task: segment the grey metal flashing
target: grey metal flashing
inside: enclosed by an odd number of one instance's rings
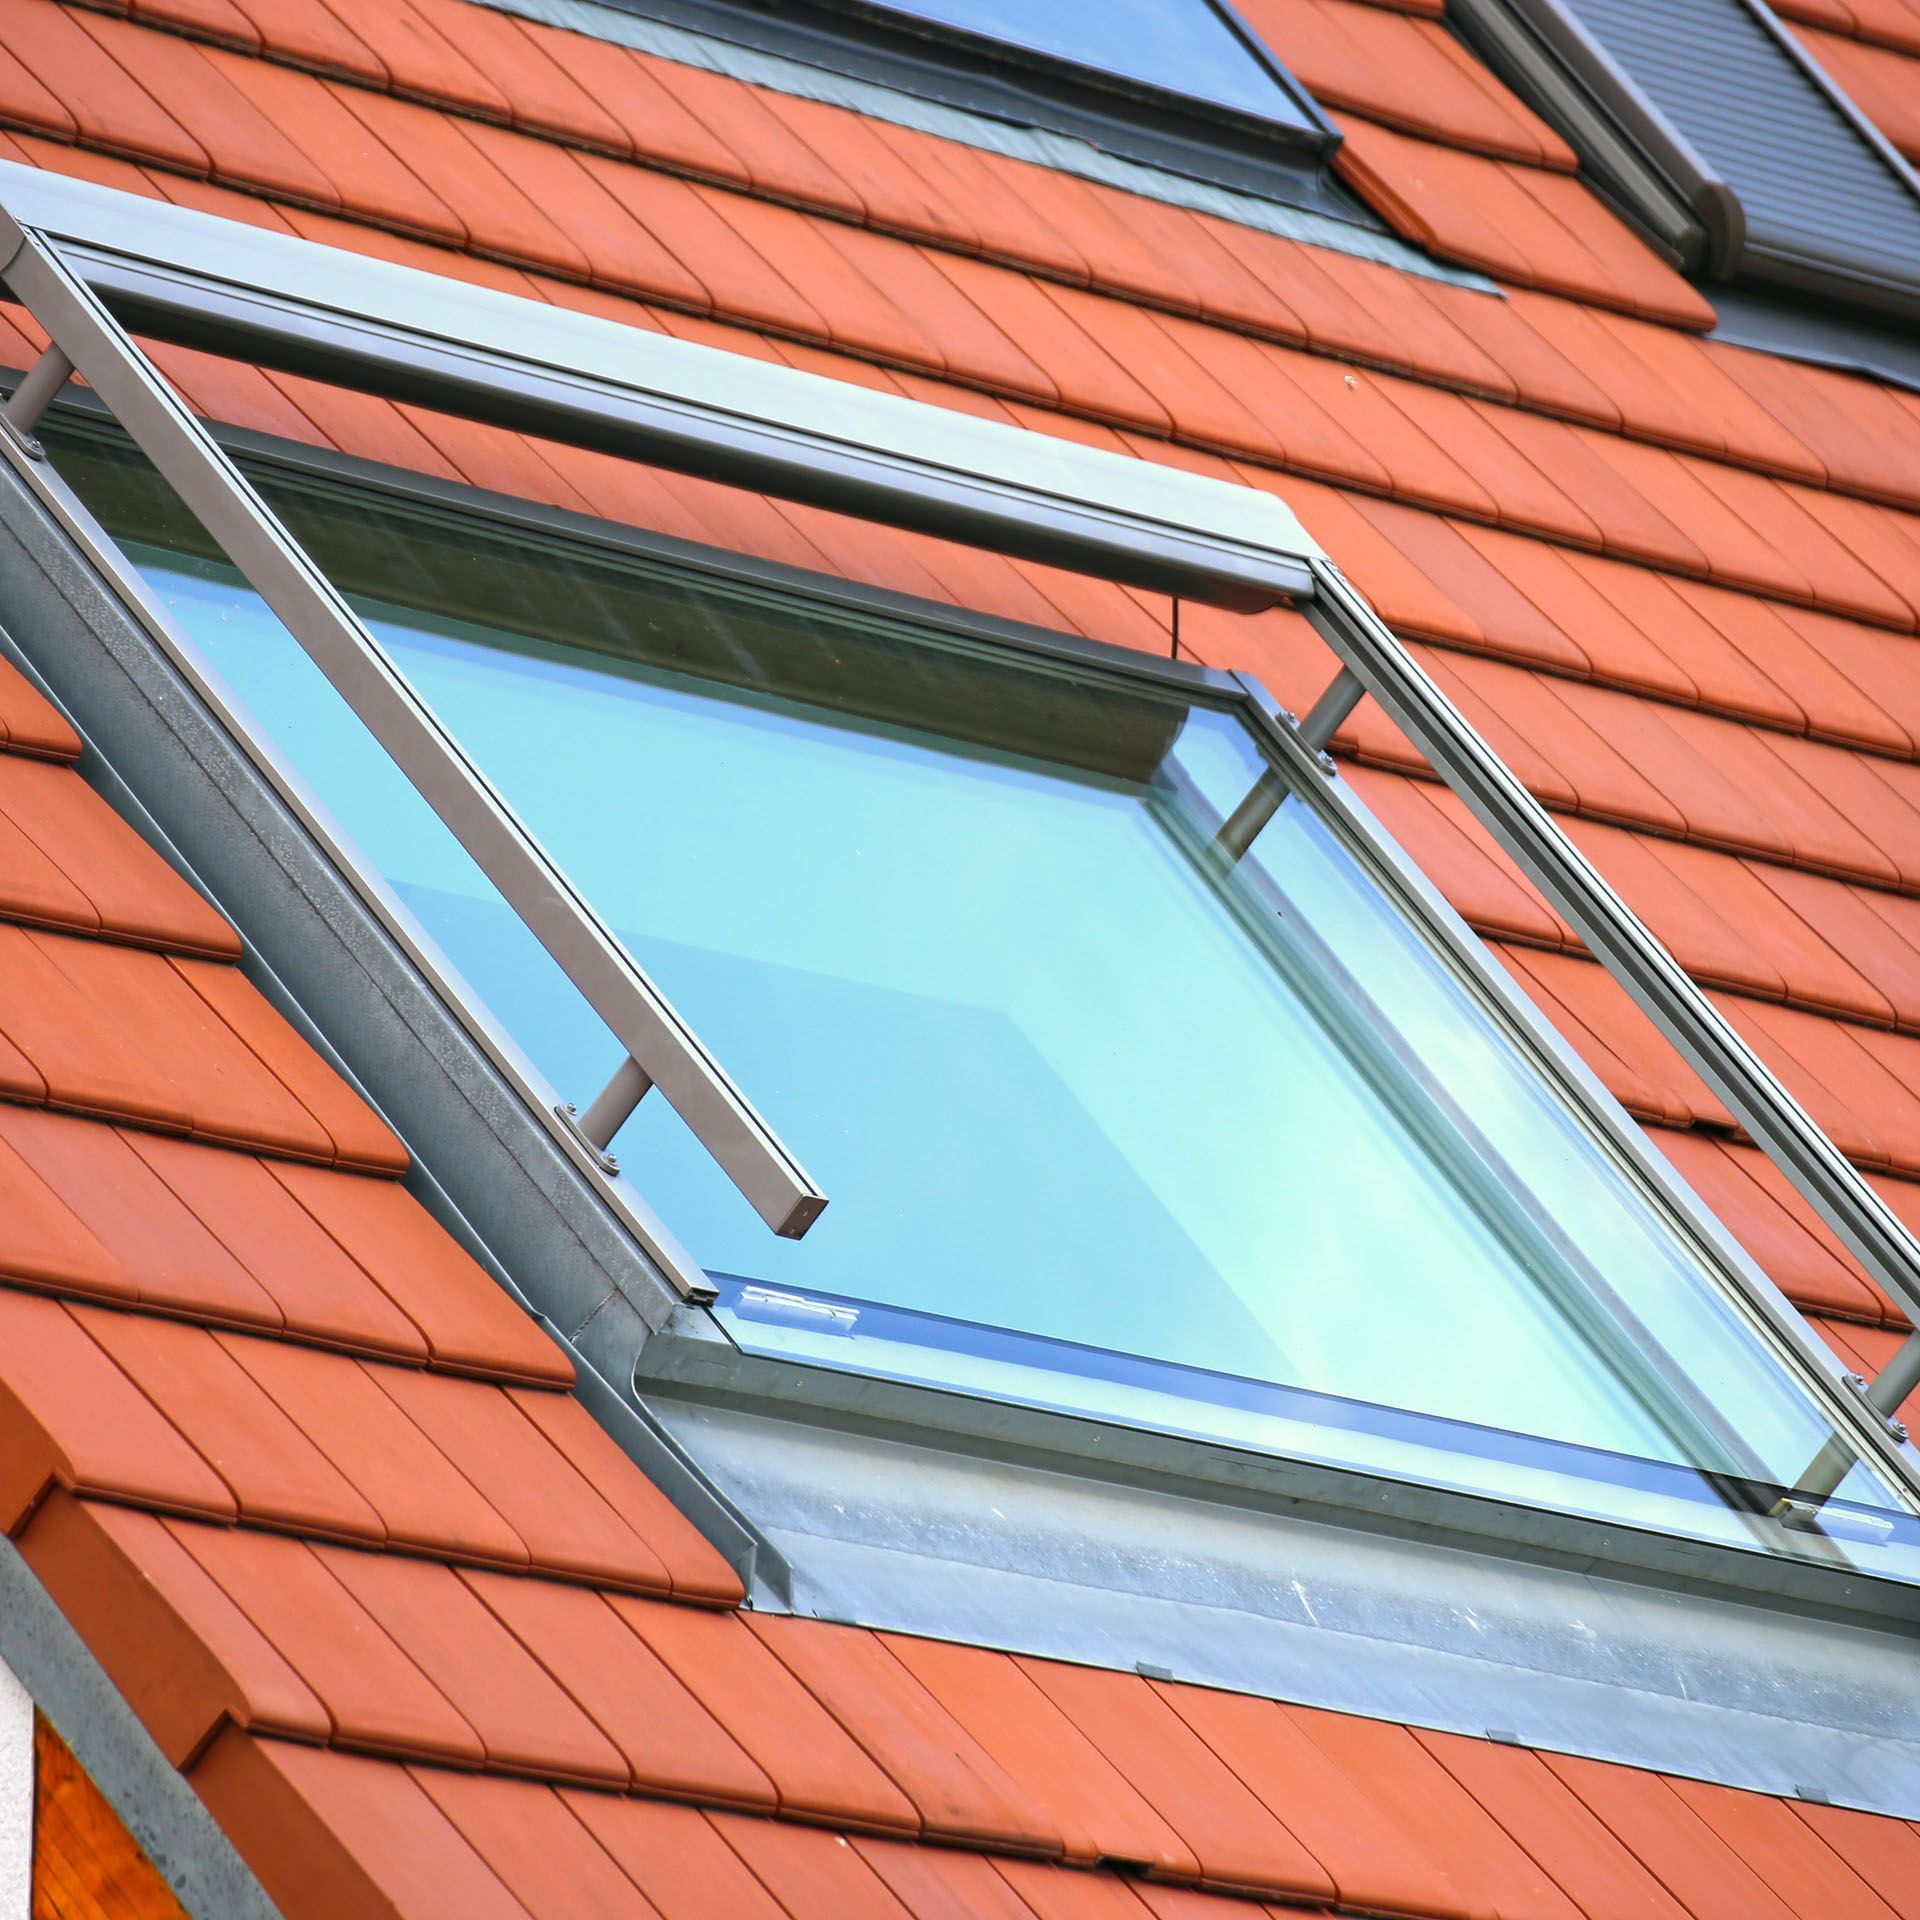
[[[1211,1488],[1132,1460],[1154,1449],[1135,1435],[1119,1461],[1091,1434],[1082,1459],[1035,1447],[1018,1416],[972,1441],[864,1412],[740,1405],[653,1385],[652,1410],[793,1563],[793,1609],[806,1615],[1129,1670],[1471,1735],[1501,1734],[1520,1743],[1788,1796],[1806,1795],[1909,1819],[1920,1815],[1920,1654],[1911,1622],[1867,1624],[1706,1591],[1609,1561],[1607,1544],[1582,1561],[1374,1525],[1245,1486]]]
[[[1207,214],[1238,225],[1358,257],[1437,281],[1501,297],[1495,283],[1480,274],[1435,259],[1388,231],[1134,160],[1069,133],[951,106],[844,72],[639,14],[603,0],[479,0],[496,9],[797,97],[849,109],[863,115]]]
[[[1920,394],[1920,335],[1913,330],[1873,323],[1835,310],[1830,304],[1777,298],[1740,287],[1718,287],[1712,296],[1717,318],[1711,339],[1853,374]]]
[[[0,1536],[0,1661],[18,1677],[193,1920],[279,1920],[279,1912],[196,1793],[164,1755],[11,1541]]]
[[[1452,15],[1490,64],[1558,126],[1608,193],[1691,269],[1718,279],[1790,288],[1905,317],[1920,314],[1920,182],[1904,159],[1759,0],[1459,0]]]

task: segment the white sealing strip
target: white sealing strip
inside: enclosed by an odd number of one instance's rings
[[[34,1712],[31,1697],[5,1664],[0,1662],[0,1920],[30,1920],[34,1825]]]

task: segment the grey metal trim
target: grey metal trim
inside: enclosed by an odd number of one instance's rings
[[[102,398],[628,1051],[646,1083],[656,1084],[735,1184],[775,1232],[799,1238],[825,1205],[825,1197],[646,975],[383,656],[360,622],[93,294],[38,234],[0,228],[0,246],[14,239],[5,275],[70,361]]]
[[[1231,1478],[1232,1462],[1205,1448],[1215,1479],[1149,1436],[1088,1428],[1077,1457],[1020,1410],[974,1405],[974,1432],[942,1431],[920,1404],[882,1389],[836,1411],[655,1387],[653,1413],[766,1530],[795,1567],[794,1610],[806,1615],[1127,1670],[1481,1737],[1487,1736],[1775,1794],[1812,1797],[1910,1819],[1920,1815],[1920,1665],[1909,1591],[1877,1622],[1805,1600],[1718,1588],[1676,1558],[1660,1571],[1615,1555],[1640,1543],[1588,1527],[1585,1551],[1556,1552],[1541,1516],[1515,1511],[1512,1536],[1459,1534],[1408,1487],[1380,1487],[1381,1503]]]
[[[279,1920],[279,1912],[196,1793],[160,1750],[10,1539],[0,1538],[0,1660],[19,1678],[187,1912],[199,1920]]]
[[[1299,556],[1319,551],[1287,508],[1273,497],[1020,429],[318,245],[1,161],[0,198],[15,232],[40,231],[114,311],[155,336],[246,357],[693,472],[1242,611],[1257,611],[1309,588]],[[0,256],[20,244],[0,227]]]

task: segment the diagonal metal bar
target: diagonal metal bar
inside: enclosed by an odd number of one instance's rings
[[[1782,1168],[1878,1284],[1920,1326],[1920,1243],[1759,1058],[1420,667],[1333,563],[1317,558],[1314,612],[1318,627],[1340,658],[1627,990],[1752,1137]],[[1877,1412],[1888,1411],[1880,1394],[1868,1395]],[[1885,1391],[1901,1385],[1898,1373]]]
[[[90,289],[42,236],[17,227],[0,239],[15,242],[4,269],[8,284],[460,842],[614,1034],[646,1081],[657,1086],[764,1221],[787,1238],[802,1235],[826,1205],[825,1196],[666,999],[378,648],[358,618]]]

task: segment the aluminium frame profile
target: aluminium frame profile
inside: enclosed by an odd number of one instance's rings
[[[68,290],[134,357],[131,373],[108,356],[109,382],[149,412],[169,392],[105,307],[110,298],[159,337],[226,352],[713,477],[1241,611],[1299,602],[1339,660],[1338,696],[1308,717],[1330,736],[1344,702],[1371,692],[1892,1298],[1920,1325],[1920,1245],[1451,704],[1280,501],[1273,496],[634,329],[16,165],[0,162],[0,257],[8,279]],[[1913,1336],[1859,1399],[1835,1392],[1843,1416],[1912,1487],[1920,1470],[1887,1416],[1920,1377],[1920,1334]],[[176,400],[166,431],[197,436],[238,487],[246,484]],[[1657,1190],[1675,1193],[1647,1144],[1626,1147]],[[1778,1328],[1788,1309],[1764,1282],[1757,1303]],[[1734,1262],[1743,1293],[1755,1296],[1750,1263]],[[1689,1194],[1681,1207],[1700,1229],[1703,1210]],[[322,581],[327,615],[345,607]],[[116,413],[120,401],[82,368]],[[1724,1249],[1716,1222],[1702,1236]]]

